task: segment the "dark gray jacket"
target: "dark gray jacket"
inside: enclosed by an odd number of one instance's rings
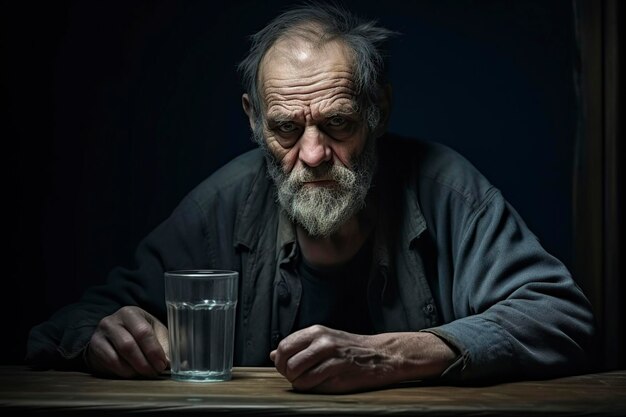
[[[586,371],[595,328],[590,305],[562,263],[546,252],[515,211],[502,196],[468,161],[442,145],[387,136],[379,140],[379,169],[372,188],[381,214],[375,231],[371,273],[367,289],[370,316],[376,332],[427,330],[440,336],[460,352],[460,358],[444,375],[454,380],[499,377],[542,377]],[[270,365],[269,353],[292,329],[302,289],[294,270],[299,254],[293,226],[276,204],[274,184],[267,177],[263,153],[256,149],[237,158],[206,179],[184,199],[171,216],[142,241],[136,252],[136,266],[131,269],[113,269],[106,284],[87,291],[79,303],[69,305],[30,332],[27,360],[36,367],[80,367],[80,356],[100,319],[127,305],[138,305],[166,323],[163,271],[179,269],[232,269],[240,272],[234,364],[244,366]]]

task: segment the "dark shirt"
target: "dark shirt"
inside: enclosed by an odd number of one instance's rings
[[[294,331],[316,324],[320,324],[335,329],[357,334],[372,334],[373,330],[371,322],[367,303],[366,290],[372,262],[371,239],[368,239],[355,256],[343,265],[331,267],[317,267],[312,265],[301,255],[297,270],[302,286],[302,293],[295,324]]]

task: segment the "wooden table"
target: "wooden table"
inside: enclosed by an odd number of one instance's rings
[[[167,376],[154,380],[124,380],[102,379],[83,373],[50,371],[38,372],[22,367],[0,367],[0,411],[4,417],[10,411],[19,415],[45,414],[50,415],[117,415],[124,414],[161,415],[169,414],[220,415],[282,415],[329,416],[384,415],[398,416],[415,415],[440,416],[444,415],[501,416],[572,415],[626,415],[626,371],[578,376],[545,381],[520,382],[481,387],[461,387],[435,386],[416,383],[397,386],[383,390],[347,395],[317,395],[292,392],[290,384],[272,368],[235,368],[232,381],[218,383],[185,383],[170,380]]]

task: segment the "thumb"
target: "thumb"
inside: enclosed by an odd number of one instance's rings
[[[167,368],[169,368],[170,362],[170,355],[169,340],[168,329],[164,324],[157,320],[153,324],[156,337],[164,352],[166,357],[167,363]]]

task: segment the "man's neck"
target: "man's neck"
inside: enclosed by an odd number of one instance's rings
[[[299,224],[296,229],[298,243],[302,254],[308,263],[314,266],[325,267],[337,266],[346,263],[356,255],[371,234],[374,228],[375,209],[367,208],[351,218],[335,233],[328,237],[317,237],[309,235]]]

